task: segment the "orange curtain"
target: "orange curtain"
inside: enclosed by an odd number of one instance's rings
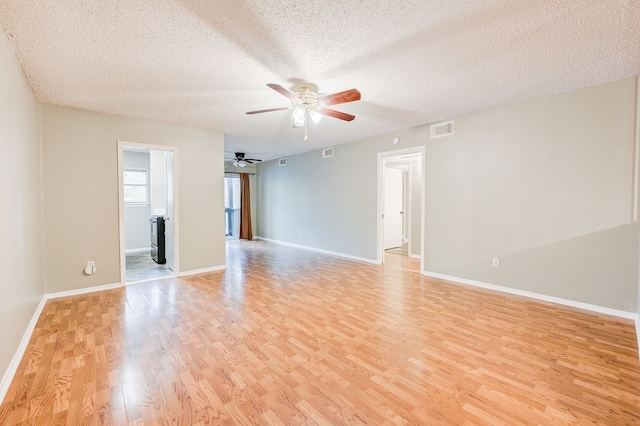
[[[252,238],[251,216],[250,205],[250,183],[249,174],[245,173],[240,173],[241,193],[240,220],[239,238],[244,239],[251,240]]]

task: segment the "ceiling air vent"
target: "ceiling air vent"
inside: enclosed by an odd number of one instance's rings
[[[330,147],[322,150],[322,158],[326,158],[333,157],[334,155],[334,147]]]
[[[449,121],[451,122],[447,122],[431,125],[430,128],[430,135],[431,139],[452,135],[454,134],[454,121]]]
[[[288,165],[287,164],[287,158],[282,158],[277,161],[279,161],[279,165],[280,167]]]

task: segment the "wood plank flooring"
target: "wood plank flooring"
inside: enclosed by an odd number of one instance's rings
[[[633,322],[430,279],[416,272],[418,260],[388,254],[385,266],[369,265],[260,241],[229,241],[227,270],[179,279],[174,278],[47,302],[10,389],[0,409],[0,424],[69,425],[295,425],[302,424],[335,425],[358,424],[379,425],[640,425],[640,370]]]

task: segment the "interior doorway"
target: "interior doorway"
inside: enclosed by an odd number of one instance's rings
[[[240,226],[241,198],[241,188],[239,176],[225,176],[224,181],[224,195],[225,217],[225,239],[239,239]]]
[[[177,149],[170,147],[119,142],[118,149],[120,227],[121,281],[124,285],[176,276],[178,271],[177,236],[177,190],[175,169]]]
[[[378,160],[378,263],[385,264],[385,254],[389,253],[420,259],[420,271],[424,266],[423,244],[424,238],[424,180],[423,176],[424,160],[424,147],[418,147],[401,150],[379,153]]]

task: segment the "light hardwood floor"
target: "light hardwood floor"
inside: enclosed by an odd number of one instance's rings
[[[633,322],[434,280],[418,274],[417,260],[388,254],[385,266],[370,265],[259,241],[229,241],[227,270],[180,279],[169,279],[85,295],[48,301],[0,411],[0,425],[29,424],[237,425],[356,424],[460,425],[579,424],[631,425],[640,423],[640,370]]]

